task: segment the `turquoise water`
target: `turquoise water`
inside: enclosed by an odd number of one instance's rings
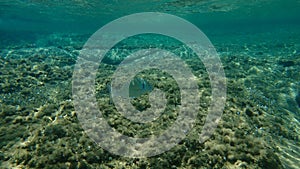
[[[202,0],[178,1],[174,0],[152,1],[130,1],[126,0],[98,1],[25,1],[5,0],[0,2],[0,132],[0,168],[211,168],[299,168],[300,158],[300,146],[299,142],[300,118],[300,0],[295,0],[253,0],[249,1],[229,0]],[[184,45],[174,40],[152,35],[134,37],[114,47],[107,55],[99,66],[95,81],[95,92],[97,104],[108,124],[121,133],[128,136],[145,138],[152,135],[156,136],[175,123],[182,102],[180,89],[175,78],[158,70],[141,71],[130,84],[129,93],[132,106],[141,111],[151,107],[150,92],[157,88],[164,92],[167,105],[162,115],[151,123],[142,123],[132,122],[117,111],[110,95],[110,86],[113,74],[126,56],[140,49],[157,47],[172,51],[187,63],[196,78],[200,96],[200,106],[193,129],[173,148],[156,156],[144,158],[130,158],[116,155],[98,145],[85,133],[78,119],[78,112],[74,108],[72,89],[72,79],[76,61],[85,43],[99,28],[120,17],[141,12],[159,12],[171,14],[184,19],[197,26],[208,38],[220,57],[226,77],[227,93],[224,111],[216,130],[206,142],[199,142],[199,135],[204,123],[211,100],[211,92],[210,79],[202,62]]]

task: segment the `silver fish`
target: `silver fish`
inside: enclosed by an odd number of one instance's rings
[[[129,85],[129,97],[132,98],[136,98],[147,93],[149,93],[153,90],[153,86],[148,81],[143,78],[138,77],[134,77],[133,81],[132,79]],[[109,94],[111,94],[111,83],[109,83],[108,82],[107,87]]]

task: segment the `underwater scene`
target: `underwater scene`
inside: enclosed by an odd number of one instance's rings
[[[193,169],[197,168],[230,169],[300,169],[300,0],[163,0],[159,1],[135,0],[75,0],[71,1],[49,0],[1,0],[0,5],[0,168],[7,169],[39,168],[60,169],[91,169],[95,168],[112,169],[169,169]]]

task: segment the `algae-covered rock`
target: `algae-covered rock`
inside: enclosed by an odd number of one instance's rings
[[[104,168],[251,168],[282,168],[281,164],[285,157],[277,146],[285,146],[290,144],[281,144],[281,138],[298,140],[298,132],[296,127],[287,127],[297,122],[289,120],[290,114],[279,107],[278,93],[292,93],[288,85],[289,90],[285,90],[287,84],[296,84],[293,79],[297,79],[297,68],[299,61],[293,61],[294,58],[271,58],[264,58],[267,53],[263,48],[270,49],[266,45],[256,51],[257,46],[247,46],[247,54],[229,52],[230,48],[239,51],[243,46],[225,46],[221,51],[225,52],[221,58],[225,69],[228,82],[227,100],[225,109],[217,128],[209,139],[203,143],[199,143],[199,134],[206,119],[211,100],[211,92],[210,80],[201,61],[184,54],[185,51],[175,53],[185,60],[195,74],[201,96],[200,107],[193,130],[177,145],[167,152],[153,157],[137,159],[116,156],[103,149],[95,143],[86,135],[76,117],[76,112],[72,104],[72,73],[80,45],[73,46],[61,44],[57,47],[41,48],[30,48],[18,47],[11,51],[7,50],[7,56],[0,58],[1,75],[0,104],[0,132],[0,168]],[[131,85],[132,89],[140,88],[150,92],[150,88],[158,88],[166,93],[167,105],[165,110],[157,120],[151,123],[141,124],[132,122],[121,115],[110,101],[106,86],[110,81],[111,76],[125,56],[135,50],[123,45],[118,49],[114,47],[102,61],[95,82],[96,94],[98,106],[109,125],[120,133],[132,137],[142,137],[157,136],[173,125],[177,118],[181,100],[181,92],[175,80],[169,75],[158,70],[153,70],[141,72],[139,78],[146,79],[151,85],[148,91],[143,80]],[[131,91],[132,103],[136,109],[143,110],[150,108],[147,92]],[[297,93],[296,97],[292,95],[291,103],[295,103],[300,107],[300,93]],[[168,42],[168,49],[181,50],[185,49]],[[126,151],[123,145],[120,151]],[[275,55],[280,57],[282,53]],[[253,56],[259,54],[259,58]],[[1,54],[6,53],[3,49]],[[7,163],[10,167],[5,167]]]

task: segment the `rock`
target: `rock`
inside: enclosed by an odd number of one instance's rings
[[[45,136],[46,136],[51,140],[58,139],[56,138],[61,138],[66,136],[66,132],[63,126],[59,124],[54,124],[56,125],[50,125],[46,127],[44,132]]]
[[[300,108],[300,92],[298,92],[297,97],[296,95],[295,100],[299,108]]]
[[[252,117],[254,115],[253,111],[248,108],[245,110],[245,113],[250,117]]]
[[[263,168],[282,169],[282,165],[279,158],[275,153],[270,150],[267,150],[267,154],[261,159],[258,162],[259,166]]]
[[[4,153],[0,151],[0,161],[2,161],[6,158],[5,157]]]
[[[295,62],[290,60],[281,60],[277,63],[280,65],[284,67],[288,67],[296,65],[295,64]]]

